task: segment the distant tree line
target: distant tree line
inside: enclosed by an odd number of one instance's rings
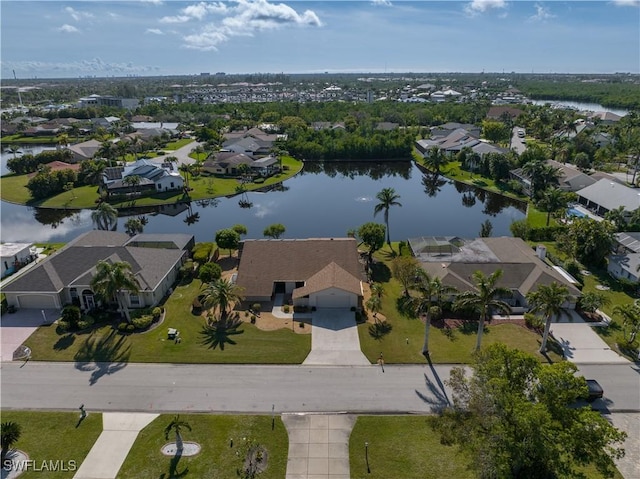
[[[29,154],[25,154],[19,157],[10,158],[7,162],[7,168],[17,175],[21,175],[36,172],[39,166],[45,164],[55,161],[68,162],[72,157],[72,151],[65,149],[59,150],[46,150],[35,155]]]

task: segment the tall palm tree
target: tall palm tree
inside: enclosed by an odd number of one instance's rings
[[[425,357],[429,357],[429,340],[431,321],[432,306],[436,305],[441,307],[442,298],[446,295],[450,295],[456,293],[458,289],[443,284],[440,278],[431,276],[425,271],[420,268],[414,288],[419,292],[419,296],[413,299],[415,310],[418,315],[425,315],[424,341],[423,342],[422,353]]]
[[[137,193],[137,187],[141,182],[141,177],[137,175],[127,175],[129,176],[125,176],[123,180],[123,184],[128,186],[132,188],[134,193]]]
[[[640,330],[640,306],[630,303],[628,304],[620,305],[616,305],[613,310],[614,314],[621,316],[623,320],[623,324],[624,338],[630,343],[634,342],[638,333]]]
[[[114,230],[117,225],[118,212],[115,208],[106,202],[101,202],[91,214],[92,220],[99,230]]]
[[[127,291],[136,295],[140,290],[140,285],[132,270],[131,265],[127,262],[116,262],[112,263],[107,261],[101,260],[96,264],[96,273],[91,281],[91,288],[98,298],[107,303],[117,302],[119,312],[123,313],[127,320],[130,321],[129,311],[123,299],[123,292]]]
[[[537,203],[537,206],[547,213],[546,222],[546,226],[549,226],[551,215],[557,211],[566,209],[568,202],[568,197],[563,191],[557,188],[550,187],[543,191],[540,199]]]
[[[212,308],[219,310],[219,319],[223,322],[225,322],[235,303],[242,301],[243,297],[240,289],[236,284],[221,278],[220,278],[207,285],[204,291],[204,296],[203,305],[207,308]]]
[[[20,149],[18,146],[10,145],[7,149],[8,152],[12,154],[14,159],[16,158],[18,152],[19,153],[20,153]]]
[[[475,350],[479,351],[481,346],[481,342],[485,321],[491,318],[491,310],[495,309],[507,315],[511,312],[510,306],[504,301],[498,298],[503,297],[511,296],[512,292],[508,288],[496,286],[497,281],[502,277],[503,271],[499,269],[487,276],[480,271],[476,271],[473,275],[476,291],[466,291],[460,294],[454,304],[454,309],[471,309],[478,313],[480,317],[478,327],[477,340]]]
[[[192,429],[189,423],[179,418],[179,415],[175,415],[171,422],[165,427],[164,431],[165,439],[168,440],[172,430],[175,434],[176,441],[176,456],[181,455],[184,447],[183,440],[181,434],[182,430],[185,429],[191,431]]]
[[[19,439],[22,432],[21,426],[17,423],[10,421],[0,424],[0,444],[1,448],[0,457],[0,463],[3,468],[6,457],[8,453]]]
[[[143,232],[144,226],[143,222],[140,217],[130,217],[125,223],[125,230],[130,236],[134,236]]]
[[[526,299],[531,307],[529,311],[535,314],[541,314],[545,319],[545,326],[540,351],[543,355],[546,351],[546,347],[552,318],[562,316],[560,315],[568,314],[566,309],[563,305],[571,298],[567,286],[554,282],[548,285],[539,285],[536,291],[532,291],[526,295]]]
[[[376,216],[379,212],[384,211],[384,218],[386,227],[387,235],[387,243],[390,247],[391,243],[390,240],[389,223],[388,219],[389,215],[389,208],[392,206],[401,206],[403,205],[396,200],[400,199],[400,194],[398,196],[393,188],[383,188],[376,196],[379,202],[374,209],[374,216]]]
[[[189,175],[191,172],[191,166],[188,164],[184,163],[179,166],[178,170],[184,174],[185,184],[185,186],[188,191],[189,187]]]

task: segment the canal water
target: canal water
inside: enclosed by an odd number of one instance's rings
[[[423,173],[410,161],[369,163],[306,163],[302,172],[272,191],[249,193],[239,196],[125,212],[120,214],[147,216],[146,233],[193,233],[198,241],[212,241],[216,231],[239,223],[248,227],[248,238],[262,238],[264,229],[272,223],[281,223],[287,228],[283,238],[342,237],[349,231],[368,221],[384,222],[382,213],[374,217],[377,193],[384,188],[394,188],[403,207],[394,206],[389,211],[391,239],[396,241],[422,235],[476,237],[483,222],[488,219],[493,224],[493,236],[510,235],[509,224],[524,217],[525,205],[485,191]],[[1,202],[0,240],[7,242],[65,242],[93,228],[90,210],[70,211],[37,209]],[[121,216],[116,229],[123,232],[127,217]]]

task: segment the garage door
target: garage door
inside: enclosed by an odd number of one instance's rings
[[[342,294],[329,294],[327,295],[318,295],[316,303],[318,308],[349,308],[350,304],[350,299],[348,295]]]
[[[54,309],[58,308],[55,302],[55,297],[48,295],[23,295],[18,297],[19,303],[19,308],[30,309]]]

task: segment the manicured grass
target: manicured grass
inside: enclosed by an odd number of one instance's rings
[[[400,283],[391,277],[390,264],[392,256],[387,245],[374,256],[381,261],[375,269],[374,280],[382,283],[384,288],[381,313],[386,317],[387,332],[377,328],[371,322],[359,324],[358,329],[362,351],[373,364],[378,358],[381,351],[384,355],[386,363],[423,363],[425,360],[421,353],[424,335],[424,323],[419,319],[404,315],[398,310],[397,303],[403,293]],[[477,322],[469,322],[460,328],[448,330],[431,326],[430,331],[429,349],[432,361],[436,363],[471,363],[477,335]],[[494,324],[485,324],[482,342],[483,347],[500,342],[533,354],[542,361],[547,361],[538,351],[541,339],[540,335],[521,326],[513,324]],[[562,356],[550,351],[549,356],[552,361],[560,361]],[[393,243],[393,250],[398,252],[398,243]]]
[[[190,314],[192,301],[199,294],[201,283],[197,279],[189,284],[178,286],[166,303],[166,316],[164,322],[155,329],[144,333],[122,335],[106,324],[89,332],[73,334],[57,334],[55,326],[42,326],[24,343],[31,348],[33,360],[58,361],[103,361],[193,363],[270,364],[299,364],[307,357],[311,346],[311,336],[296,334],[287,328],[274,331],[262,331],[248,323],[243,323],[236,333],[219,335],[216,339],[221,342],[213,349],[203,342],[205,338],[202,333],[204,318]],[[182,342],[177,344],[167,339],[167,328],[179,329]]]
[[[471,459],[455,445],[447,446],[440,444],[440,435],[430,427],[435,417],[421,416],[359,416],[350,438],[350,473],[352,479],[386,479],[391,478],[414,479],[440,479],[444,478],[461,479],[476,477],[472,468]],[[599,479],[603,476],[593,467],[582,469],[588,479]],[[368,443],[369,472],[368,473],[365,454],[365,442]],[[624,479],[617,469],[614,473],[614,479]]]
[[[528,206],[526,219],[527,223],[530,228],[543,228],[547,226],[546,222],[547,220],[547,213],[539,210],[534,207],[531,202]],[[552,216],[549,222],[549,226],[557,226],[558,224],[556,220]]]
[[[29,178],[27,175],[19,175],[17,176],[12,174],[4,176],[0,179],[0,196],[2,200],[14,203],[25,204],[31,200],[31,196],[30,191],[26,188]]]
[[[271,429],[271,416],[218,416],[187,414],[181,414],[179,419],[188,421],[193,430],[182,430],[183,441],[200,443],[201,453],[191,457],[183,457],[177,462],[171,457],[164,456],[160,451],[163,445],[175,440],[175,435],[170,436],[169,440],[165,440],[164,429],[173,419],[173,415],[162,415],[141,431],[117,477],[122,479],[139,478],[183,477],[181,473],[186,477],[218,479],[227,479],[237,477],[236,470],[243,466],[246,452],[246,442],[250,441],[267,448],[267,469],[258,476],[262,479],[280,479],[285,477],[288,451],[288,438],[284,425],[279,417],[275,417],[274,430]]]
[[[10,175],[2,177],[1,181],[0,196],[3,200],[15,203],[50,208],[71,209],[94,208],[99,197],[96,186],[86,186],[75,188],[38,202],[33,201],[26,186],[29,179],[27,175],[14,176]],[[236,178],[222,178],[210,176],[198,176],[189,180],[189,185],[193,190],[187,198],[182,191],[161,192],[146,196],[142,196],[120,202],[113,202],[112,205],[117,208],[125,208],[160,205],[202,199],[237,195],[236,189],[240,184]],[[282,166],[288,166],[288,170],[267,179],[262,183],[248,183],[244,185],[247,191],[256,190],[282,182],[296,175],[303,168],[303,163],[291,157],[282,157]]]
[[[440,479],[444,478],[463,479],[476,477],[470,469],[470,459],[455,446],[447,446],[440,444],[440,435],[432,430],[430,424],[435,418],[426,416],[359,416],[350,438],[350,471],[352,479],[387,479],[391,478],[414,479]],[[367,472],[365,453],[365,442],[369,443],[368,450],[370,473]]]
[[[194,140],[189,138],[184,138],[186,139],[181,139],[173,142],[167,143],[167,145],[163,148],[166,150],[176,150],[185,146],[193,142],[194,142]]]
[[[75,461],[75,470],[59,471],[45,470],[36,471],[32,469],[20,475],[21,479],[49,478],[53,479],[64,478],[72,478],[94,444],[102,430],[102,414],[90,412],[80,425],[76,428],[80,414],[76,412],[55,412],[11,411],[2,410],[2,422],[12,421],[18,423],[22,428],[21,437],[14,447],[26,453],[35,464],[42,469],[42,462],[59,461],[59,469],[64,465],[67,469],[71,469],[71,461]]]

